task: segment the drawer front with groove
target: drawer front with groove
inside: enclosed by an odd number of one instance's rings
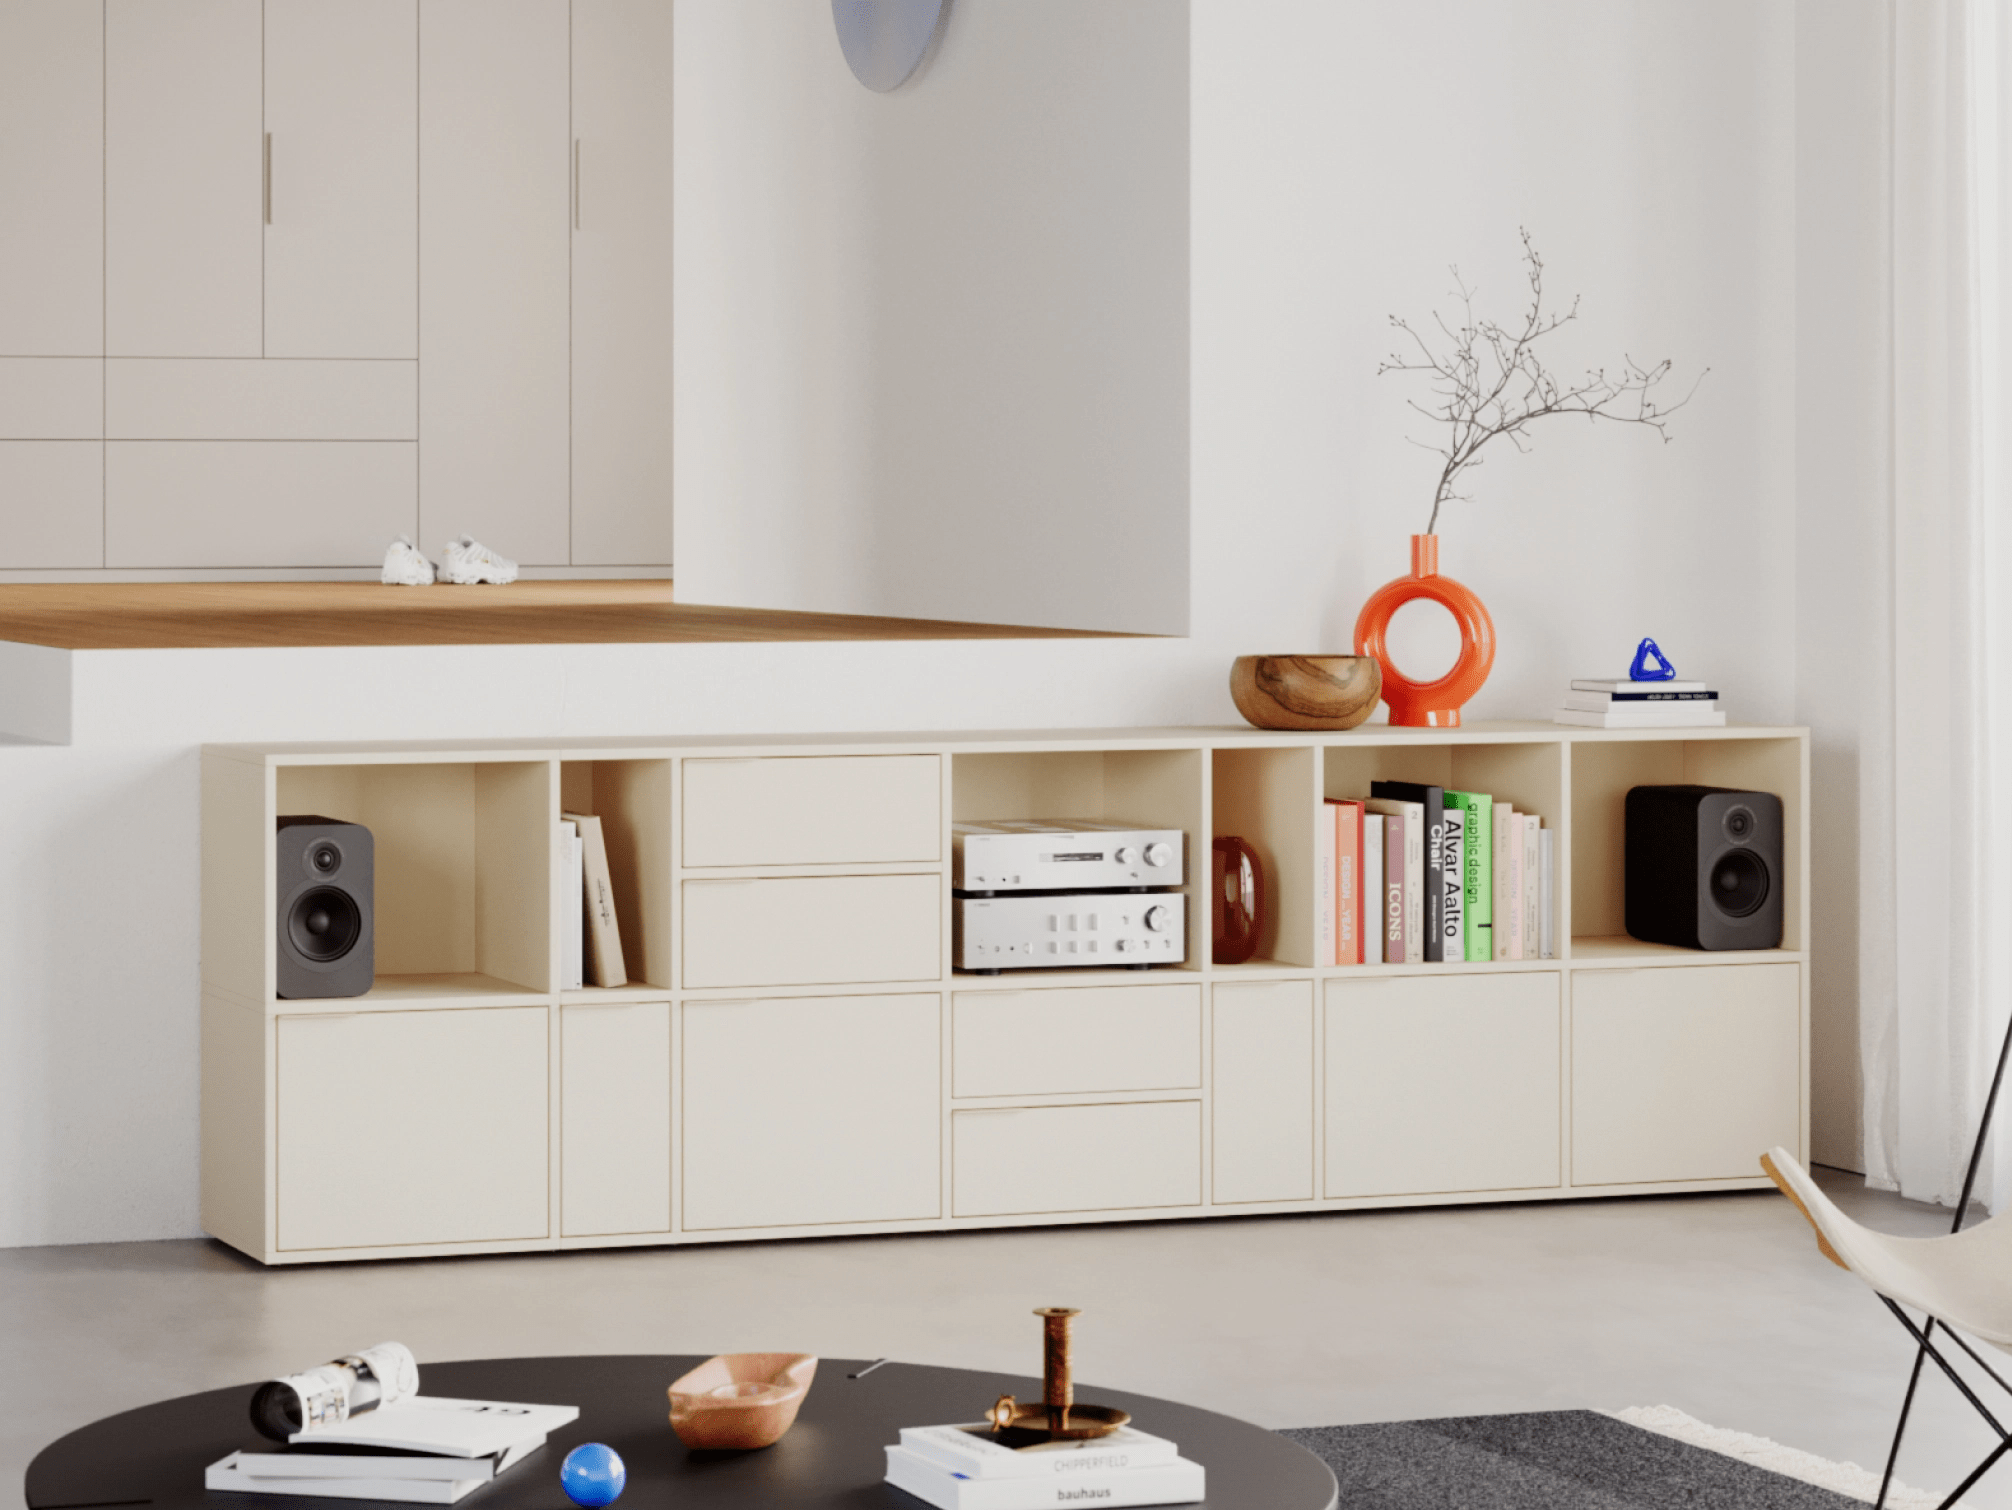
[[[685,881],[683,885],[683,985],[690,988],[906,982],[938,979],[941,972],[941,876],[895,875]]]
[[[683,864],[689,868],[749,866],[937,862],[942,850],[941,757],[929,756],[798,757],[687,760],[684,764]]]
[[[1001,992],[965,992],[954,997],[953,1095],[963,1097],[1196,1089],[1201,1086],[1201,997],[1199,984],[1150,985]]]
[[[1013,1109],[970,1109],[953,1112],[953,1215],[966,1217],[1194,1206],[1201,1201],[1201,1103],[1190,1100]]]

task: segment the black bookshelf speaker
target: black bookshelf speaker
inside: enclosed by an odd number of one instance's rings
[[[296,815],[277,818],[277,995],[287,999],[344,998],[367,994],[374,981],[373,838],[367,827],[316,815]]]
[[[1636,939],[1701,950],[1771,949],[1780,945],[1784,913],[1784,821],[1781,800],[1771,793],[1691,785],[1634,787],[1625,799],[1625,927]]]

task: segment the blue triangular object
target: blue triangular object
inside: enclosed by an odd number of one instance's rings
[[[1652,682],[1673,680],[1676,675],[1675,669],[1653,639],[1645,637],[1639,644],[1630,667],[1629,679],[1633,681]]]

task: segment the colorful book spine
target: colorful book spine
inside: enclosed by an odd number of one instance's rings
[[[1330,802],[1335,822],[1335,965],[1357,965],[1363,962],[1361,935],[1361,895],[1360,884],[1363,807],[1358,801]]]
[[[1360,936],[1363,962],[1369,964],[1385,963],[1382,912],[1384,893],[1383,880],[1386,845],[1386,824],[1389,820],[1382,814],[1366,813],[1362,819],[1361,900]]]
[[[1493,959],[1492,903],[1493,899],[1493,799],[1489,794],[1446,792],[1448,806],[1457,806],[1463,815],[1465,835],[1463,861],[1464,890],[1463,907],[1464,958],[1469,962],[1486,963]]]
[[[1492,813],[1494,835],[1493,839],[1494,957],[1499,960],[1521,959],[1521,817],[1508,802],[1497,802]]]
[[[1416,842],[1418,836],[1403,816],[1385,816],[1384,892],[1381,902],[1381,928],[1384,938],[1384,956],[1387,963],[1402,963],[1406,961],[1407,885],[1410,874],[1409,845]]]
[[[1441,962],[1457,963],[1465,959],[1465,868],[1466,838],[1463,812],[1450,805],[1446,808],[1442,834],[1442,867],[1440,872],[1442,948]]]
[[[1523,829],[1522,864],[1522,946],[1524,959],[1537,959],[1543,956],[1540,928],[1540,845],[1541,819],[1535,815],[1524,815],[1522,819]]]
[[[1331,800],[1322,804],[1315,826],[1316,907],[1315,922],[1315,965],[1323,967],[1333,966],[1337,959],[1335,931],[1335,838],[1337,829]]]
[[[1436,785],[1391,781],[1376,781],[1371,783],[1370,796],[1417,803],[1422,809],[1420,849],[1424,865],[1419,887],[1424,913],[1421,926],[1425,962],[1438,963],[1444,958],[1442,940],[1446,936],[1442,921],[1444,881],[1441,871],[1447,828],[1444,790]]]
[[[1540,934],[1542,941],[1542,957],[1548,959],[1557,958],[1555,930],[1555,865],[1553,831],[1544,828],[1540,833]]]

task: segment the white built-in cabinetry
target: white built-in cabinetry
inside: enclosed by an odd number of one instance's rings
[[[414,534],[432,551],[464,529],[532,567],[666,568],[670,561],[670,6],[622,0],[0,0],[0,481],[0,572],[165,573],[372,568],[393,535]]]
[[[1794,728],[1597,731],[1503,724],[1299,735],[1223,730],[817,739],[614,741],[577,747],[211,747],[203,753],[203,1222],[206,1230],[270,1264],[389,1256],[1757,1188],[1764,1149],[1807,1150],[1807,736]],[[1359,795],[1380,778],[1490,792],[1542,817],[1555,836],[1560,957],[1442,965],[1314,966],[1315,838],[1323,798]],[[1187,832],[1188,961],[1180,968],[959,973],[950,968],[949,837],[954,818],[1115,818]],[[1642,943],[1621,933],[1622,806],[1630,785],[1686,781],[1776,791],[1786,810],[1785,934],[1778,950],[1708,954]],[[358,999],[282,1000],[274,994],[275,816],[302,811],[365,823],[375,839],[376,985]],[[563,990],[558,939],[571,899],[555,861],[561,811],[597,813],[606,833],[630,985]],[[1230,967],[1208,960],[1208,840],[1232,833],[1258,848],[1276,905],[1256,960]]]

